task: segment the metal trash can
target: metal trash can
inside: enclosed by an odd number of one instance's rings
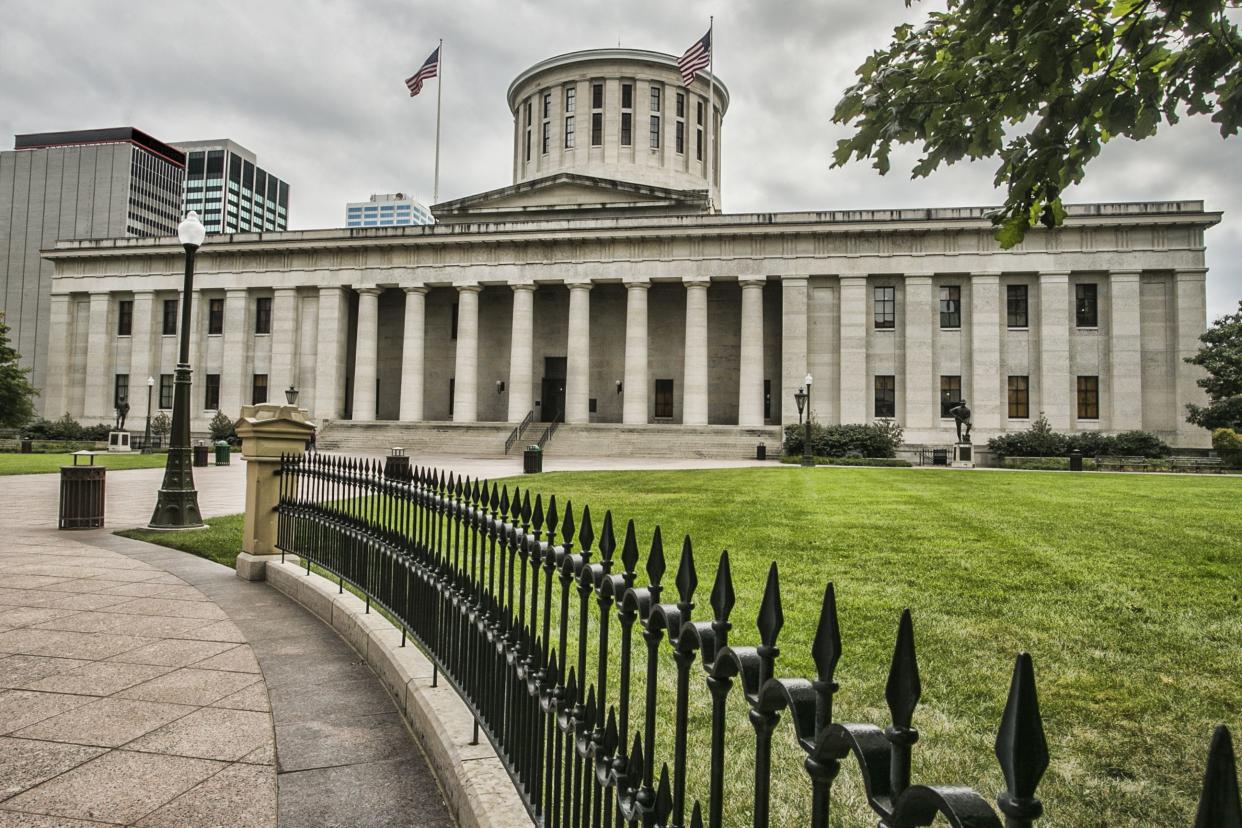
[[[948,449],[933,449],[932,454],[932,464],[935,466],[943,466],[948,465]]]
[[[403,447],[391,447],[390,454],[385,458],[384,473],[384,477],[391,478],[403,479],[408,476],[410,468],[410,458],[407,456]]]
[[[83,529],[104,527],[106,467],[94,465],[94,453],[87,451],[74,452],[74,465],[61,467],[60,501],[59,508],[59,529]],[[90,461],[89,465],[78,465],[78,459],[87,456]]]
[[[537,445],[533,444],[527,446],[523,453],[523,471],[525,474],[538,473],[542,473],[542,449]]]
[[[221,440],[214,444],[215,466],[226,466],[230,465],[230,447],[227,441]]]
[[[200,441],[193,447],[193,467],[204,467],[208,466],[209,454],[209,448],[204,442]]]
[[[1083,455],[1081,451],[1077,450],[1070,451],[1069,460],[1069,471],[1083,471]]]
[[[28,438],[23,438],[20,442],[20,452],[23,454],[28,454],[32,453],[32,440]]]
[[[755,452],[755,459],[761,461],[766,460],[766,444],[757,444]]]

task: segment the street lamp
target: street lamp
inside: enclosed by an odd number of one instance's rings
[[[151,402],[153,388],[155,384],[155,377],[149,376],[146,382],[148,390],[147,399],[146,424],[145,429],[143,447],[143,452],[149,452],[150,448]]]
[[[295,406],[299,395],[299,391],[292,383],[289,388],[285,390],[285,394],[287,401],[290,406]]]
[[[813,379],[809,372],[804,379],[804,389],[806,410],[803,453],[801,465],[805,467],[814,467],[814,461],[812,452],[810,399]]]
[[[180,350],[174,378],[174,400],[170,442],[164,479],[149,527],[156,529],[173,529],[196,528],[203,526],[193,479],[190,439],[189,409],[191,382],[191,367],[189,363],[189,351],[194,258],[205,237],[205,229],[195,211],[190,211],[178,227],[178,237],[185,251],[185,272],[181,305]]]

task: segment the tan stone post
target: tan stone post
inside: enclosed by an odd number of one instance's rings
[[[280,552],[275,546],[277,526],[276,510],[280,494],[279,472],[282,455],[302,456],[316,425],[308,419],[306,410],[295,406],[265,403],[242,408],[242,417],[236,424],[236,432],[242,440],[242,456],[247,465],[242,551],[238,556],[236,565],[238,577],[249,581],[264,580],[267,561],[276,559]]]

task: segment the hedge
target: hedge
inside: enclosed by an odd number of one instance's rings
[[[1140,456],[1152,458],[1164,458],[1172,453],[1171,447],[1153,433],[1141,431],[1126,431],[1113,436],[1095,432],[1085,432],[1069,435],[1054,432],[1042,412],[1027,430],[998,436],[988,440],[988,449],[1000,457],[1066,457],[1072,450],[1080,451],[1085,457],[1108,456]]]
[[[814,456],[813,460],[816,465],[826,465],[860,467],[894,467],[907,468],[913,465],[910,461],[898,458],[835,457]],[[781,457],[780,462],[786,464],[800,464],[802,459],[801,455],[786,455]]]
[[[1213,432],[1212,445],[1219,455],[1223,464],[1232,467],[1242,467],[1242,435],[1232,429],[1226,428],[1220,428]]]
[[[813,456],[829,458],[857,457],[864,458],[894,458],[897,449],[902,443],[902,427],[891,420],[867,424],[823,425],[811,422],[811,447]],[[790,425],[785,428],[783,451],[784,455],[799,455],[803,453],[806,425]]]

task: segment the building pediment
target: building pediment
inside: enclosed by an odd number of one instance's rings
[[[439,223],[520,220],[524,217],[536,220],[557,220],[625,215],[700,214],[710,212],[705,190],[679,190],[569,173],[557,174],[435,205],[431,209]]]

